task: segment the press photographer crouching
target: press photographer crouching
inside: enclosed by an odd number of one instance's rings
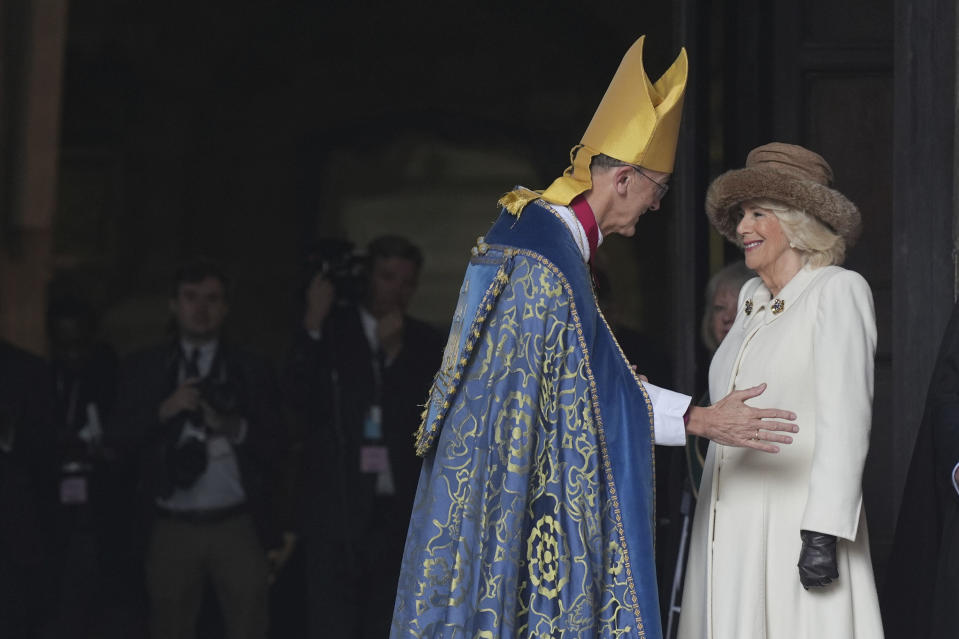
[[[139,453],[142,496],[151,516],[145,566],[150,608],[150,629],[153,639],[193,636],[207,580],[216,592],[228,638],[261,638],[267,635],[268,582],[270,569],[266,551],[280,546],[272,493],[283,451],[278,388],[271,365],[223,338],[223,327],[228,314],[228,278],[217,264],[201,259],[178,270],[169,304],[175,339],[130,357],[121,369],[115,429]]]

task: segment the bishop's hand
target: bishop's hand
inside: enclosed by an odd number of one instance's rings
[[[792,438],[782,432],[795,433],[799,430],[798,426],[790,421],[797,419],[794,412],[778,409],[762,409],[749,406],[744,402],[765,392],[766,384],[762,384],[751,388],[733,392],[709,407],[690,407],[687,434],[705,437],[725,446],[746,447],[770,453],[779,453],[779,447],[773,444],[792,444]]]

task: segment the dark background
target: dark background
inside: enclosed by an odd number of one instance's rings
[[[737,252],[710,231],[701,207],[706,186],[721,170],[742,166],[748,149],[772,140],[804,144],[823,154],[835,168],[836,186],[861,207],[866,231],[847,263],[868,278],[875,295],[880,333],[874,436],[865,482],[875,562],[881,577],[935,350],[952,303],[955,171],[955,6],[952,0],[733,0],[660,2],[322,3],[55,1],[0,0],[0,330],[4,336],[41,354],[45,349],[41,320],[48,298],[67,292],[84,295],[103,313],[105,336],[123,352],[156,340],[164,328],[167,287],[174,264],[202,253],[223,260],[237,282],[231,330],[245,342],[279,360],[291,333],[294,281],[304,246],[318,236],[340,236],[362,243],[379,230],[402,230],[428,250],[419,315],[442,326],[454,299],[470,242],[495,215],[495,199],[519,180],[541,189],[566,167],[568,149],[579,140],[623,53],[640,34],[647,33],[646,67],[654,80],[685,44],[692,66],[676,172],[664,209],[643,219],[633,240],[611,239],[604,247],[622,322],[657,338],[674,359],[675,387],[691,392],[701,386],[705,362],[696,336],[706,278]]]
[[[283,284],[291,278],[302,244],[316,235],[340,235],[344,200],[408,188],[404,163],[412,149],[436,145],[520,155],[530,166],[540,188],[565,168],[568,148],[578,140],[623,52],[641,31],[667,32],[650,40],[649,65],[662,71],[675,49],[668,34],[669,13],[661,7],[656,14],[599,3],[596,19],[584,18],[582,10],[551,3],[481,8],[440,3],[335,6],[325,3],[270,6],[258,3],[158,3],[132,9],[126,2],[85,2],[70,6],[64,72],[60,170],[55,253],[65,270],[95,282],[102,306],[129,305],[129,298],[164,290],[171,261],[200,252],[227,262],[241,284],[235,319],[266,347],[276,346],[285,330]],[[449,159],[442,157],[419,178],[435,184],[443,180]],[[498,196],[513,185],[505,181],[489,195],[491,216]]]

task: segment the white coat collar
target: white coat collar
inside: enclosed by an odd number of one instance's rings
[[[764,323],[768,324],[784,314],[794,306],[808,286],[817,276],[825,270],[821,268],[812,268],[807,265],[800,269],[792,279],[783,287],[778,296],[773,297],[768,289],[761,279],[752,294],[747,297],[744,303],[744,310],[747,316],[745,324],[748,326],[761,318]]]

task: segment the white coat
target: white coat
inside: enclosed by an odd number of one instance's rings
[[[710,397],[723,397],[730,391],[767,383],[766,392],[748,403],[755,407],[788,409],[796,413],[800,431],[776,454],[710,443],[693,526],[679,629],[679,639],[881,639],[883,635],[862,502],[861,480],[869,443],[876,330],[872,294],[865,280],[854,272],[831,266],[817,269],[804,268],[780,291],[781,311],[760,279],[751,280],[741,289],[736,321],[714,356],[709,373]],[[802,529],[837,535],[839,578],[826,588],[803,590],[797,571]]]

